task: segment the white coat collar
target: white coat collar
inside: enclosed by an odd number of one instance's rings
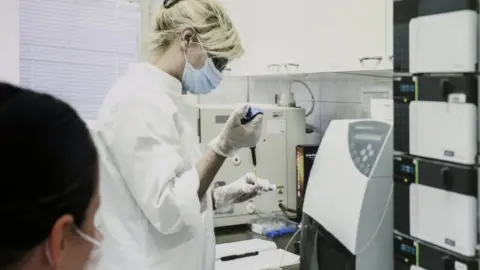
[[[179,80],[160,69],[148,63],[137,63],[131,65],[129,72],[131,72],[136,79],[140,78],[144,78],[143,82],[149,85],[154,96],[158,96],[154,93],[158,91],[163,91],[168,95],[175,104],[179,111],[186,119],[195,121],[198,117],[198,109],[196,105],[198,101],[196,96],[188,95],[182,95],[182,85]],[[196,122],[190,122],[190,124],[196,124]]]
[[[147,82],[152,84],[156,88],[160,86],[164,86],[170,96],[171,95],[180,96],[182,92],[182,83],[176,78],[149,63],[141,63],[133,64],[130,68],[136,72],[143,75],[147,81]]]

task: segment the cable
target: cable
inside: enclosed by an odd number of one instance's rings
[[[302,226],[302,224],[291,220],[285,217],[276,215],[269,213],[264,212],[258,209],[255,209],[255,213],[251,214],[254,215],[261,217],[260,213],[261,214],[267,217],[275,219],[279,219],[295,225],[297,228],[296,232],[294,233],[285,247],[284,251],[288,252],[288,248],[289,248],[292,242],[301,230]],[[280,268],[282,264],[284,256],[285,253],[282,253],[279,262],[279,270],[283,269],[281,268]],[[276,268],[269,268],[269,270],[276,270]]]
[[[392,185],[389,194],[389,196],[383,213],[379,223],[373,235],[369,241],[367,243],[356,255],[357,256],[363,253],[371,244],[376,237],[378,233],[380,230],[381,226],[383,223],[389,208],[389,205],[392,199],[393,195],[393,183]]]
[[[300,226],[295,233],[294,233],[289,241],[285,247],[285,251],[288,251],[288,249],[290,246],[292,242],[297,235],[301,230],[301,226]]]
[[[289,248],[292,242],[301,230],[302,227],[301,224],[300,224],[297,230],[292,236],[287,244],[284,249],[286,253],[287,252],[288,252],[288,248]],[[279,262],[279,263],[278,267],[282,267],[283,260],[285,252],[282,252]]]
[[[281,210],[285,212],[294,213],[292,214],[297,214],[297,211],[293,209],[289,208],[282,203],[279,203],[278,205]]]
[[[300,80],[292,80],[289,87],[289,92],[292,92],[292,86],[294,83],[298,83],[302,85],[306,88],[309,93],[311,97],[311,107],[309,111],[307,112],[306,113],[306,117],[312,114],[314,110],[315,106],[315,98],[313,92],[309,86],[308,85],[308,84]]]

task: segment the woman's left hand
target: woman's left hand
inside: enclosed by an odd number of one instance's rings
[[[270,184],[268,180],[257,177],[252,173],[247,173],[247,174],[228,185],[220,187],[217,187],[214,191],[214,195],[215,205],[217,209],[220,209],[231,205],[235,203],[239,203],[247,201],[265,192],[271,191],[275,189],[275,185]]]

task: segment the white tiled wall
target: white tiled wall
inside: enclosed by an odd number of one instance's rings
[[[390,98],[392,86],[390,78],[360,75],[344,74],[330,74],[326,74],[310,75],[306,77],[289,77],[285,76],[267,77],[227,77],[218,89],[210,94],[205,96],[200,96],[199,103],[211,103],[218,104],[247,102],[258,103],[275,103],[275,94],[288,91],[290,84],[295,97],[298,106],[304,107],[308,112],[312,106],[311,96],[302,84],[296,83],[291,84],[292,80],[300,80],[308,84],[312,91],[314,96],[314,109],[312,114],[307,117],[307,123],[313,126],[316,132],[307,135],[308,143],[319,143],[323,133],[332,119],[359,118],[368,117],[369,103],[365,98],[368,94],[387,93]]]

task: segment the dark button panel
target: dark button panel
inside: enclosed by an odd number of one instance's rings
[[[418,12],[419,0],[403,0],[399,1],[394,1],[394,22],[395,24],[399,23],[406,24],[407,24],[407,26],[411,19],[418,17]]]
[[[394,1],[394,24],[393,28],[394,32],[394,72],[409,73],[409,24],[412,19],[418,16],[418,0],[403,0],[401,1]]]
[[[394,72],[405,73],[409,73],[409,26],[407,22],[403,24],[395,24],[394,27]]]
[[[426,244],[426,243],[403,236],[394,234],[394,249],[395,263],[394,270],[411,270],[413,265],[429,270],[456,270],[460,269],[465,270],[478,270],[478,262],[476,262],[475,258],[465,258],[436,247]]]
[[[394,190],[393,194],[394,216],[394,229],[402,233],[409,235],[410,233],[410,184],[415,183],[416,167],[416,160],[411,157],[395,155],[394,158]]]
[[[412,265],[416,265],[416,260],[417,256],[416,255],[417,253],[416,244],[413,240],[396,235],[394,235],[394,248],[395,270],[410,270]]]
[[[415,170],[417,176],[417,180],[419,184],[430,187],[473,197],[477,197],[478,189],[478,172],[476,166],[466,166],[449,163],[440,162],[435,160],[429,160],[417,159]]]
[[[437,76],[433,77],[427,76],[417,76],[418,96],[418,100],[443,102],[464,103],[478,104],[478,84],[477,77],[465,75],[466,76]]]
[[[378,157],[378,154],[384,143],[386,137],[390,129],[390,125],[377,121],[360,121],[349,124],[349,147],[351,158],[357,169],[364,175],[368,177]]]
[[[416,94],[416,86],[414,81],[412,77],[404,77],[402,78],[395,78],[393,82],[393,90],[394,112],[394,150],[407,153],[409,152],[409,105],[412,100],[415,100]]]
[[[478,0],[418,0],[419,3],[418,8],[418,16],[425,16],[458,11],[465,10],[474,10],[474,11],[478,10]]]

